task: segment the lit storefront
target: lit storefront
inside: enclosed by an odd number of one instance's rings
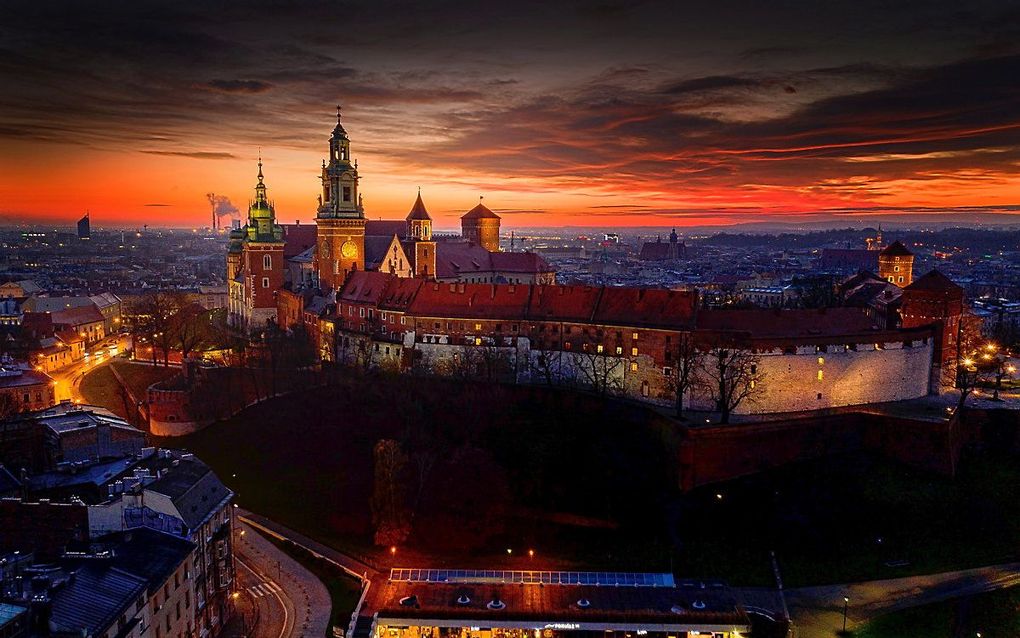
[[[675,584],[671,574],[651,573],[504,571],[465,570],[393,569],[387,582],[382,583],[378,610],[375,616],[372,638],[585,638],[597,635],[606,638],[738,638],[750,631],[750,620],[726,586],[694,582]]]

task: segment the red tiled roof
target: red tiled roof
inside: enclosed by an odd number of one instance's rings
[[[590,320],[594,313],[602,290],[601,287],[575,286],[536,285],[533,290],[528,310],[529,319],[536,320],[572,322],[585,322]]]
[[[594,319],[595,323],[632,326],[651,326],[667,328],[683,328],[693,324],[697,298],[696,293],[689,291],[679,291],[660,289],[606,287],[601,298]]]
[[[70,345],[73,343],[81,342],[85,339],[76,330],[70,329],[68,330],[63,330],[55,333],[55,335],[59,340],[65,344]]]
[[[349,278],[338,295],[338,301],[377,304],[384,294],[387,287],[395,276],[375,271],[355,271]]]
[[[743,332],[754,338],[779,338],[831,336],[858,334],[878,330],[879,326],[863,308],[842,307],[811,310],[791,309],[700,310],[697,314],[697,330]]]
[[[490,253],[492,269],[496,271],[520,273],[531,273],[550,272],[553,270],[545,259],[536,253],[528,252],[520,253],[498,252]]]
[[[317,228],[314,224],[291,224],[289,225],[283,225],[284,231],[284,258],[287,259],[298,255],[316,244]]]
[[[366,236],[384,235],[390,237],[395,236],[402,237],[406,235],[407,225],[405,221],[401,220],[367,220],[365,226],[365,232]]]
[[[501,219],[495,213],[480,203],[477,205],[462,216],[461,219],[477,219],[482,218]]]
[[[963,289],[952,281],[938,270],[934,269],[914,281],[904,289],[908,290],[943,291],[962,292]]]
[[[881,256],[912,256],[913,254],[898,240],[897,240],[881,251]]]
[[[430,220],[431,218],[424,204],[419,190],[416,200],[410,211],[406,217],[406,220]]]
[[[427,317],[450,317],[461,318],[522,320],[526,317],[529,298],[529,285],[470,284],[429,282],[419,288],[418,292],[408,309],[409,314]]]
[[[487,272],[492,270],[489,251],[479,245],[468,242],[437,242],[436,247],[436,276],[440,278],[452,278],[468,273]]]
[[[55,325],[64,325],[77,326],[90,323],[103,322],[104,318],[100,311],[93,305],[65,309],[51,313],[52,320]]]

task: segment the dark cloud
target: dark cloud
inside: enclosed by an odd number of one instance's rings
[[[215,160],[232,159],[238,158],[234,154],[223,152],[201,151],[167,151],[145,150],[141,153],[156,155],[186,157],[196,159],[211,159]]]
[[[240,93],[255,94],[267,92],[273,88],[272,83],[256,80],[225,80],[219,79],[210,81],[201,86],[214,90],[230,93]]]
[[[148,207],[169,207],[173,206],[171,204],[161,203],[145,203],[147,204],[143,204],[143,206]]]

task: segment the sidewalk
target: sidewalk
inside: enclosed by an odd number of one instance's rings
[[[327,635],[331,611],[331,599],[325,586],[314,575],[244,522],[239,521],[238,526],[243,532],[238,550],[241,557],[265,579],[273,581],[282,588],[284,596],[289,602],[287,614],[294,614],[288,621],[286,630],[281,635],[293,638],[322,638]],[[263,625],[267,618],[262,618]]]

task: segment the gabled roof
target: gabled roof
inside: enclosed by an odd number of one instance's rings
[[[632,326],[651,326],[669,328],[679,328],[693,325],[697,296],[695,292],[658,289],[605,287],[593,319],[595,323]]]
[[[206,464],[191,455],[179,455],[179,464],[170,466],[162,477],[145,487],[146,491],[162,494],[170,498],[180,514],[183,521],[192,530],[196,530],[231,493]]]
[[[88,306],[74,307],[58,311],[52,312],[52,320],[54,324],[76,326],[92,323],[103,322],[104,318],[98,308],[93,305]]]
[[[962,292],[963,289],[952,281],[938,270],[934,269],[923,276],[913,281],[905,290],[947,291],[958,291]]]
[[[530,319],[543,321],[585,322],[590,320],[595,311],[602,289],[599,287],[579,286],[536,285],[531,296],[528,313]]]
[[[313,224],[293,224],[289,225],[283,225],[284,231],[284,259],[294,257],[315,246],[317,237],[317,227]]]
[[[365,268],[369,270],[379,269],[386,260],[388,251],[395,235],[369,235],[364,238],[365,261]]]
[[[163,584],[188,558],[197,546],[188,540],[149,528],[139,528],[111,534],[96,539],[98,543],[115,545],[113,556],[109,561],[111,566],[146,580],[150,594],[159,589]]]
[[[410,314],[425,317],[450,317],[454,318],[520,320],[526,317],[529,298],[529,286],[522,285],[471,284],[430,282],[420,287],[408,310]]]
[[[338,300],[350,303],[363,303],[376,304],[382,299],[387,288],[395,277],[387,273],[375,271],[357,271],[352,273],[338,295]]]
[[[898,240],[897,240],[881,251],[881,256],[912,256],[913,254]]]
[[[482,204],[480,203],[470,210],[461,217],[462,220],[467,219],[479,219],[483,218],[496,219],[500,219],[500,217]]]
[[[365,232],[366,236],[382,235],[388,237],[396,236],[402,237],[406,234],[407,228],[406,221],[400,220],[367,220],[365,226]]]
[[[60,633],[79,633],[85,631],[85,635],[93,636],[103,634],[130,607],[144,594],[147,585],[143,579],[108,565],[96,563],[83,565],[76,571],[74,580],[68,580],[66,586],[53,594],[50,623]]]
[[[406,217],[406,221],[415,220],[432,220],[424,204],[419,190],[417,197],[412,208]]]

